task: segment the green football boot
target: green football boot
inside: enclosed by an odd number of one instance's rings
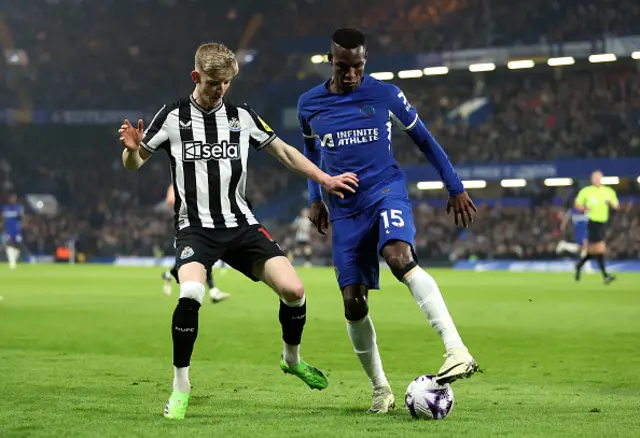
[[[329,384],[327,376],[320,370],[308,364],[302,360],[297,364],[292,366],[287,365],[283,358],[281,358],[280,367],[285,374],[291,374],[298,377],[312,389],[322,390],[327,388]]]
[[[174,391],[171,395],[165,406],[163,414],[165,418],[170,419],[176,420],[180,420],[184,419],[188,405],[190,395],[189,393],[181,392]]]

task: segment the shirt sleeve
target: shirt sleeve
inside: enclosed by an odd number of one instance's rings
[[[305,139],[315,139],[316,135],[313,131],[311,127],[303,113],[299,108],[298,110],[298,116],[299,124],[301,128],[302,134]]]
[[[310,160],[315,165],[320,168],[322,165],[322,157],[318,139],[309,122],[305,115],[303,98],[300,98],[298,102],[298,118],[304,140],[304,147],[303,152],[306,158]],[[322,189],[319,183],[308,178],[307,183],[309,198],[309,204],[322,200]]]
[[[165,105],[158,111],[152,120],[151,124],[148,126],[143,135],[141,146],[150,153],[153,154],[169,140],[169,136],[166,124],[168,115],[167,106]]]
[[[388,96],[387,94],[388,106],[391,120],[397,127],[404,131],[409,131],[415,127],[419,118],[417,111],[408,101],[403,92],[396,86],[392,84],[387,84],[388,88]]]
[[[243,106],[247,110],[250,116],[250,138],[249,140],[252,147],[257,150],[261,150],[273,141],[277,137],[275,133],[267,123],[254,111],[247,105]]]

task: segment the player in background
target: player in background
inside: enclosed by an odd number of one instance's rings
[[[3,239],[7,258],[10,269],[15,269],[20,255],[20,246],[22,242],[22,231],[21,222],[24,215],[24,210],[22,206],[18,201],[17,195],[11,194],[8,198],[8,202],[2,208],[2,219],[4,223],[4,228]]]
[[[561,240],[557,245],[556,252],[560,253],[565,251],[582,257],[587,253],[588,243],[587,228],[588,218],[585,213],[576,209],[574,205],[567,210],[562,220],[560,227],[561,231],[564,231],[569,223],[570,221],[573,226],[573,231],[574,241]]]
[[[295,232],[295,240],[294,257],[304,256],[305,260],[304,266],[308,267],[312,265],[311,261],[312,253],[312,247],[310,243],[310,236],[312,224],[309,220],[309,210],[305,208],[301,210],[300,214],[291,225]]]
[[[352,173],[331,177],[308,160],[295,148],[283,142],[263,120],[247,105],[235,105],[223,97],[240,69],[232,51],[222,44],[208,43],[200,46],[195,53],[195,66],[190,76],[195,85],[191,94],[161,108],[145,132],[142,119],[134,128],[127,119],[119,130],[123,165],[128,170],[138,170],[156,151],[165,151],[169,156],[172,180],[176,187],[176,257],[180,296],[173,314],[171,326],[174,370],[173,391],[164,408],[164,418],[180,420],[185,417],[190,397],[189,367],[198,332],[199,310],[205,295],[206,271],[220,259],[254,281],[262,281],[279,296],[279,320],[282,330],[283,349],[280,361],[280,370],[297,377],[312,389],[325,389],[328,385],[326,374],[300,359],[300,344],[306,320],[306,297],[303,285],[288,259],[266,229],[255,218],[246,195],[249,152],[265,150],[290,170],[317,181],[332,195],[343,196],[342,192],[355,192],[357,177]]]
[[[207,270],[207,276],[206,280],[209,291],[209,296],[214,304],[225,300],[231,296],[227,293],[223,292],[218,288],[214,284],[212,268]],[[168,296],[172,293],[172,286],[173,278],[172,271],[178,272],[175,263],[174,267],[170,270],[165,271],[162,275],[164,282],[163,292]],[[173,185],[170,185],[167,190],[166,198],[165,200],[166,204],[173,208],[175,201],[175,194]]]
[[[588,218],[586,214],[578,210],[572,205],[567,211],[563,218],[560,228],[563,233],[570,221],[572,223],[573,227],[574,242],[562,240],[559,242],[556,248],[556,253],[559,254],[565,251],[576,255],[581,259],[587,254],[588,248]],[[593,272],[591,265],[587,263],[584,268],[588,274]]]
[[[585,212],[589,219],[587,224],[588,236],[588,251],[579,261],[576,266],[575,275],[575,280],[579,282],[582,268],[587,261],[592,258],[596,260],[603,276],[604,284],[609,284],[616,278],[607,273],[604,259],[606,251],[606,245],[604,241],[606,232],[606,225],[609,219],[610,209],[617,210],[619,207],[619,202],[615,192],[612,188],[602,184],[602,179],[603,175],[601,171],[597,170],[592,173],[591,178],[592,185],[585,187],[579,191],[575,201],[575,208],[579,211]]]
[[[368,310],[368,290],[379,288],[379,254],[384,258],[395,277],[407,286],[418,305],[442,339],[446,348],[445,362],[437,374],[437,381],[444,383],[471,376],[477,369],[477,364],[464,344],[449,313],[437,284],[431,276],[419,267],[414,248],[415,228],[406,185],[406,177],[394,158],[391,142],[391,127],[393,123],[406,132],[439,173],[449,193],[447,212],[453,211],[456,225],[468,226],[473,220],[476,210],[446,154],[427,129],[400,89],[394,85],[379,81],[364,73],[367,56],[365,36],[357,29],[339,29],[333,33],[329,59],[332,69],[332,78],[301,95],[298,104],[299,119],[305,141],[305,156],[334,175],[347,171],[358,172],[359,190],[340,199],[329,195],[330,216],[319,185],[309,180],[310,219],[323,235],[331,222],[333,259],[339,286],[342,292],[347,328],[354,350],[373,386],[373,401],[369,412],[384,413],[394,407],[395,399],[384,372],[376,340],[376,333]]]

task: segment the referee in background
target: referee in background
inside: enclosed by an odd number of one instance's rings
[[[606,246],[604,240],[606,229],[606,225],[609,219],[610,209],[618,210],[619,206],[618,198],[614,190],[607,186],[602,186],[602,179],[603,175],[601,171],[597,170],[592,173],[591,178],[592,185],[585,187],[579,191],[575,201],[575,207],[580,211],[584,211],[589,218],[588,225],[588,253],[582,257],[576,266],[575,279],[579,281],[582,268],[587,261],[592,258],[596,260],[602,273],[605,285],[611,283],[615,278],[606,272],[604,257],[606,250]]]

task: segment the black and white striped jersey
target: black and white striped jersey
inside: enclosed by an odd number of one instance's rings
[[[250,146],[259,151],[277,138],[271,128],[246,104],[237,106],[223,100],[219,105],[210,110],[203,109],[191,96],[161,108],[145,131],[141,146],[152,154],[161,148],[169,154],[175,197],[175,210],[176,230],[192,226],[223,229],[258,223],[251,209],[251,205],[246,196],[247,165]]]

